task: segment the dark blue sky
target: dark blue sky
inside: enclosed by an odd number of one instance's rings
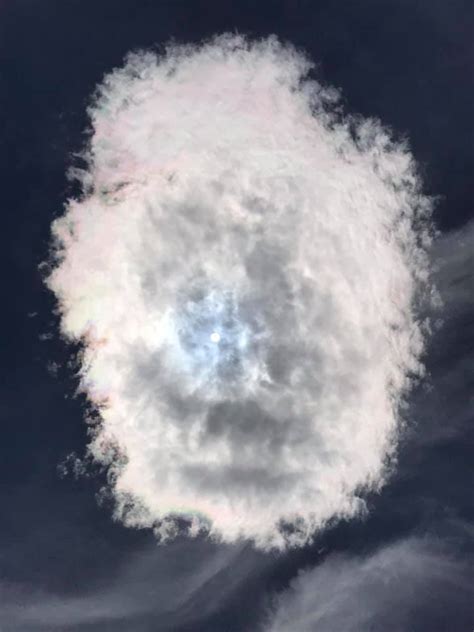
[[[472,556],[472,352],[473,146],[473,11],[471,1],[403,0],[322,1],[306,0],[247,1],[143,0],[3,0],[0,4],[0,106],[3,283],[0,478],[0,629],[7,631],[243,631],[259,629],[279,595],[302,569],[330,569],[335,555],[342,565],[358,560],[363,570],[371,559],[390,559],[387,587],[375,593],[367,570],[340,610],[356,602],[373,609],[371,631],[460,632],[473,629],[472,593],[469,589],[469,567]],[[348,110],[379,118],[400,136],[407,136],[422,173],[426,193],[437,197],[435,222],[442,235],[433,255],[438,267],[437,282],[445,302],[442,325],[433,338],[427,356],[429,379],[410,397],[410,424],[401,445],[397,473],[380,495],[369,498],[369,517],[329,528],[314,545],[283,555],[256,553],[250,545],[226,548],[204,541],[178,541],[167,547],[156,547],[151,533],[128,530],[113,522],[106,502],[100,507],[94,497],[103,483],[102,475],[78,480],[58,475],[58,466],[71,451],[81,454],[86,443],[83,398],[72,398],[76,384],[70,352],[53,334],[57,328],[53,299],[45,289],[37,266],[48,257],[50,223],[75,189],[65,176],[71,153],[81,148],[87,123],[86,107],[94,86],[134,48],[158,47],[171,39],[190,43],[226,30],[257,36],[275,34],[305,50],[318,63],[317,78],[340,88]],[[399,549],[423,570],[414,574],[411,563],[394,570]],[[339,631],[342,623],[336,618],[321,629]],[[413,540],[429,555],[413,553]],[[414,581],[413,591],[402,589]]]

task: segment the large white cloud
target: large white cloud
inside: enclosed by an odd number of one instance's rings
[[[426,258],[428,201],[422,197],[411,154],[374,121],[340,117],[336,93],[306,78],[311,66],[302,55],[272,39],[250,43],[239,37],[224,36],[198,47],[170,47],[163,57],[144,52],[130,56],[124,67],[107,75],[90,106],[91,128],[87,170],[80,173],[85,194],[69,202],[64,216],[53,223],[57,260],[47,282],[59,299],[64,336],[84,342],[81,382],[91,401],[101,407],[101,420],[88,448],[95,459],[110,466],[118,515],[131,525],[154,526],[161,535],[172,535],[177,515],[191,519],[193,533],[204,527],[227,541],[250,537],[261,546],[303,543],[330,519],[352,515],[361,509],[360,490],[380,487],[396,442],[400,408],[411,374],[419,372],[423,338],[414,303],[427,279]]]

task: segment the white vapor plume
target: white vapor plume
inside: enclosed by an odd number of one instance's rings
[[[162,56],[140,51],[128,57],[125,66],[106,76],[90,107],[91,133],[86,153],[87,169],[76,174],[82,181],[83,196],[68,203],[65,214],[54,222],[55,258],[47,283],[59,299],[62,333],[70,340],[83,342],[81,384],[101,415],[88,448],[95,461],[108,465],[118,516],[131,526],[151,526],[166,540],[187,520],[191,535],[204,530],[228,543],[246,537],[261,547],[301,545],[330,520],[354,515],[363,508],[360,492],[381,486],[395,447],[401,407],[412,376],[420,373],[424,331],[415,307],[428,280],[426,249],[429,241],[430,201],[422,196],[414,162],[406,146],[394,142],[379,122],[341,116],[337,93],[307,78],[312,66],[302,54],[272,38],[255,42],[226,34],[199,46],[170,46]]]

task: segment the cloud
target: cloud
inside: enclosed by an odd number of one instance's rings
[[[83,183],[83,196],[68,203],[64,216],[54,221],[55,261],[47,282],[58,298],[63,336],[83,343],[81,386],[102,415],[88,446],[94,460],[108,465],[117,514],[128,525],[155,527],[160,537],[170,537],[177,531],[177,517],[189,518],[191,535],[204,529],[228,542],[247,537],[262,547],[304,543],[331,519],[351,516],[363,509],[360,491],[380,488],[395,445],[401,405],[413,375],[422,371],[423,329],[415,311],[428,278],[426,253],[430,204],[422,195],[411,153],[377,122],[341,116],[336,92],[307,78],[312,66],[302,54],[272,38],[255,42],[224,35],[200,46],[169,47],[163,56],[138,52],[105,78],[90,107],[90,141],[84,153],[88,169],[74,173]]]
[[[474,264],[474,221],[471,221],[460,229],[444,234],[436,241],[432,256],[436,262],[436,285],[446,308],[447,316],[453,318],[472,308],[473,301],[472,294],[472,288]]]
[[[165,547],[149,547],[129,557],[111,580],[97,582],[71,594],[38,590],[35,586],[4,581],[0,582],[0,624],[2,631],[33,632],[82,629],[86,625],[88,630],[149,630],[151,624],[154,630],[168,630],[210,616],[225,603],[247,578],[259,568],[264,568],[265,564],[257,553],[241,546],[217,546],[200,541],[184,541]]]
[[[474,285],[474,222],[470,221],[460,229],[443,234],[436,239],[431,254],[433,262],[433,278],[442,306],[436,313],[436,321],[426,360],[428,376],[422,388],[411,400],[413,408],[412,414],[416,422],[410,429],[409,438],[412,450],[420,455],[425,454],[420,449],[420,444],[426,445],[460,437],[471,430],[474,386],[471,369],[471,341],[474,334],[472,311],[474,303],[472,289]]]
[[[433,537],[412,537],[384,547],[365,557],[331,555],[317,568],[301,574],[280,598],[267,626],[268,632],[359,632],[363,630],[384,630],[392,632],[403,632],[412,630],[470,629],[469,620],[473,595],[470,583],[470,565],[466,557],[453,552],[453,548],[446,541],[442,544]]]

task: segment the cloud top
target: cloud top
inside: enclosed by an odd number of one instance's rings
[[[54,222],[55,264],[47,282],[60,303],[62,332],[68,339],[83,342],[81,385],[101,414],[88,450],[97,461],[109,465],[118,514],[129,525],[153,526],[162,537],[172,536],[181,517],[189,521],[191,534],[205,529],[229,542],[245,537],[264,547],[303,544],[330,519],[356,514],[361,508],[360,491],[379,487],[395,445],[401,404],[411,376],[420,371],[423,337],[415,306],[427,278],[426,260],[428,201],[422,197],[412,155],[376,121],[344,117],[338,111],[337,93],[307,78],[311,65],[303,55],[273,38],[254,42],[233,36],[222,36],[199,46],[171,46],[161,57],[144,51],[129,56],[124,66],[106,76],[90,107],[91,133],[86,153],[87,169],[76,174],[82,181],[84,195],[69,202],[63,216]]]

